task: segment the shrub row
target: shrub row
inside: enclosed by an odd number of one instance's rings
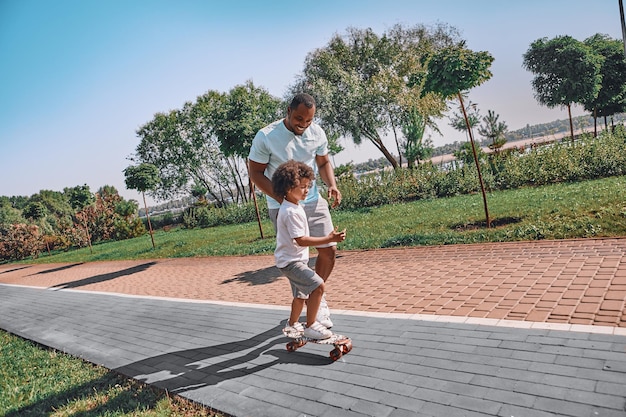
[[[517,188],[525,186],[538,186],[562,182],[568,182],[622,175],[626,175],[626,135],[622,126],[618,126],[615,133],[604,133],[596,138],[587,135],[573,143],[568,140],[550,145],[533,149],[528,152],[515,152],[499,155],[490,155],[487,160],[481,161],[481,172],[485,188],[490,191]],[[342,193],[342,201],[340,209],[349,210],[427,198],[444,197],[480,192],[480,185],[475,165],[471,164],[447,170],[428,164],[424,164],[411,170],[384,170],[357,178],[353,176],[343,176],[338,179],[338,186]]]

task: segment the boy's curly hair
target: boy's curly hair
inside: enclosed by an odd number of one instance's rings
[[[288,191],[299,185],[301,179],[307,178],[311,181],[315,180],[315,175],[313,169],[304,163],[294,160],[290,160],[278,166],[272,177],[272,183],[274,191],[277,195],[286,196]]]

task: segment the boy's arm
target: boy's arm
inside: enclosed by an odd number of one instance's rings
[[[299,246],[314,246],[321,245],[333,242],[341,242],[345,240],[346,236],[346,228],[340,232],[336,229],[329,234],[329,235],[321,237],[304,236],[300,237],[294,239]]]

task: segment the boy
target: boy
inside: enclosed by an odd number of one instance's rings
[[[304,163],[293,160],[289,160],[278,167],[272,177],[273,194],[284,197],[279,210],[276,223],[277,235],[277,246],[275,252],[276,265],[289,279],[294,297],[292,303],[288,326],[298,331],[304,331],[303,336],[315,339],[325,339],[332,336],[332,332],[316,320],[317,315],[324,292],[324,281],[321,277],[308,267],[309,253],[309,247],[344,241],[347,234],[345,230],[339,232],[335,229],[328,236],[316,237],[310,236],[306,213],[299,202],[305,200],[312,184],[315,179],[315,175],[311,167]],[[307,298],[306,328],[298,321]]]

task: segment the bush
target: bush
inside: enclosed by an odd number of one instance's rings
[[[204,206],[195,206],[187,209],[183,214],[183,227],[190,229],[197,227],[203,228],[229,224],[236,224],[252,222],[257,220],[255,207],[253,202],[249,202],[244,204],[236,205],[235,204],[220,208]],[[260,215],[264,219],[268,217],[267,208],[264,198],[258,199]]]
[[[488,162],[481,164],[481,172],[486,190],[510,189],[526,186],[537,186],[570,181],[578,181],[613,176],[626,175],[626,135],[622,126],[613,134],[605,132],[597,139],[587,135],[573,144],[569,140],[537,148],[525,153],[518,151],[504,152],[491,158]],[[359,177],[351,176],[342,176],[338,178],[338,185],[343,197],[340,209],[349,210],[434,197],[447,197],[480,192],[480,185],[475,164],[453,164],[451,169],[446,171],[429,164],[425,164],[410,170],[404,169],[395,171],[385,170]]]

